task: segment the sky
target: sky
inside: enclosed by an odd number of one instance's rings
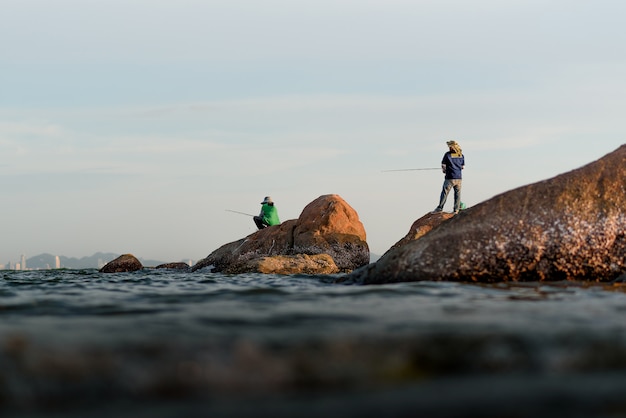
[[[618,0],[264,0],[3,0],[0,16],[0,184],[1,217],[0,264],[44,253],[78,258],[103,251],[165,261],[200,260],[224,244],[243,238],[256,231],[252,218],[228,210],[257,214],[264,196],[273,197],[282,220],[297,219],[306,205],[322,195],[337,194],[358,212],[372,253],[382,254],[407,233],[413,222],[437,206],[444,175],[436,170],[387,172],[383,170],[438,167],[449,139],[458,140],[466,157],[462,199],[469,208],[501,193],[578,168],[613,151],[626,142],[626,33],[623,29],[626,2]],[[452,211],[452,195],[444,210]]]

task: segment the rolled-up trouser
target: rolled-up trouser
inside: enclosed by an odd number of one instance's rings
[[[442,211],[446,201],[449,193],[452,188],[454,188],[454,212],[458,212],[460,210],[461,200],[461,189],[462,179],[445,179],[440,197],[440,201],[438,207],[435,209],[438,211]]]

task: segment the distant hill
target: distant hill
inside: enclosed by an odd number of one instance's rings
[[[59,256],[61,268],[74,269],[99,269],[105,264],[119,257],[119,254],[98,252],[91,256],[79,258]],[[44,253],[27,259],[26,264],[28,269],[48,269],[55,268],[56,262],[56,257],[51,254]],[[147,267],[154,267],[165,262],[154,260],[146,260],[139,258],[142,264]]]

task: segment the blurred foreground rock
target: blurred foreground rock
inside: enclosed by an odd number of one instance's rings
[[[402,242],[376,262],[354,272],[344,279],[366,284],[430,280],[439,281],[475,281],[479,282],[584,280],[607,281],[615,279],[626,272],[626,144],[617,150],[586,166],[550,179],[515,189],[462,212],[416,240]]]
[[[222,246],[192,267],[192,271],[212,266],[213,271],[233,274],[251,272],[282,274],[325,274],[351,271],[369,263],[369,248],[366,241],[366,232],[355,210],[346,203],[340,196],[334,194],[321,196],[306,206],[297,220],[289,220],[281,224],[260,230],[242,239]],[[304,257],[296,255],[318,256],[326,253],[331,259]],[[272,268],[262,267],[272,265]]]
[[[436,333],[408,336],[354,337],[340,336],[312,341],[268,343],[237,339],[190,344],[175,339],[128,344],[70,345],[37,342],[20,335],[6,336],[0,342],[0,414],[3,418],[166,417],[241,417],[308,418],[330,416],[353,418],[386,416],[443,418],[456,417],[622,417],[626,411],[623,395],[625,344],[621,338],[601,339],[591,334],[584,337],[547,335],[538,348],[535,338],[489,332],[444,334]]]

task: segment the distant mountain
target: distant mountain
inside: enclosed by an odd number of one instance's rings
[[[59,256],[61,268],[74,269],[99,269],[107,263],[119,257],[119,254],[98,252],[91,256],[79,258],[71,258],[63,256]],[[48,269],[55,268],[56,264],[56,256],[45,253],[26,259],[26,265],[28,269]],[[146,260],[139,258],[142,264],[147,267],[153,267],[164,263],[165,262],[154,260]]]

